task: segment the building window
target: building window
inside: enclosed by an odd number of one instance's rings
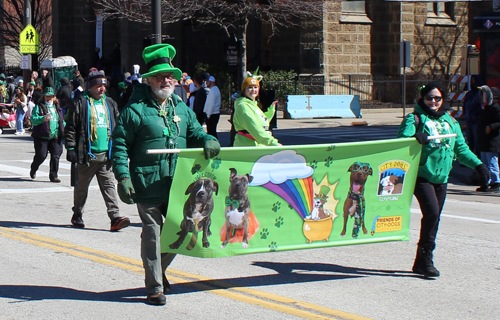
[[[349,0],[347,1],[342,1],[341,6],[341,15],[340,22],[349,23],[373,23],[368,17],[366,13],[366,1],[353,1]]]
[[[431,2],[427,4],[427,14],[426,25],[444,25],[455,26],[456,24],[454,20],[454,3],[436,2]]]

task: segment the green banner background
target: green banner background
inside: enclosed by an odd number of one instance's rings
[[[185,149],[180,153],[172,186],[168,211],[161,235],[162,252],[172,252],[199,257],[221,257],[245,254],[391,241],[409,240],[410,207],[420,158],[421,146],[412,138],[355,143],[255,148],[223,148],[215,159],[205,160],[201,149]],[[210,231],[207,247],[202,246],[202,227],[204,219],[198,220],[199,231],[192,227],[194,219],[185,219],[184,209],[186,201],[190,204],[196,202],[187,190],[194,181],[211,178],[218,185],[217,192],[212,192],[213,202]],[[245,180],[247,174],[253,177],[246,194],[250,203],[248,246],[242,243],[243,228],[233,228],[230,232],[230,242],[221,249],[226,233],[226,211],[230,211],[230,222],[238,221],[244,213],[226,206],[236,202],[229,195],[231,167]],[[183,228],[190,231],[177,249],[172,249],[171,245],[178,241],[183,219]],[[214,191],[204,180],[204,187],[196,186],[197,190]],[[195,218],[197,210],[187,210],[187,218]],[[351,176],[366,179],[366,183],[352,182]],[[341,235],[346,220],[345,235]],[[361,221],[364,220],[365,233]],[[198,210],[204,204],[198,204]]]

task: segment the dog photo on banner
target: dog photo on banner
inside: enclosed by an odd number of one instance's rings
[[[390,241],[409,241],[409,226],[410,208],[420,157],[421,147],[415,139],[394,139],[390,140],[343,144],[253,148],[223,148],[215,159],[205,160],[200,149],[181,150],[171,191],[169,207],[161,238],[163,252],[171,252],[200,257],[220,257],[244,254]]]

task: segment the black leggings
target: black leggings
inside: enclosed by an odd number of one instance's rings
[[[421,222],[420,237],[418,245],[423,246],[429,244],[435,244],[435,241],[440,221],[440,217],[445,201],[447,189],[447,184],[433,184],[429,182],[424,178],[417,177],[414,193],[419,203],[423,217],[422,217]]]

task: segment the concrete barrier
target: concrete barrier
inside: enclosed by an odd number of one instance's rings
[[[315,118],[335,117],[340,118],[362,118],[359,100],[359,95],[288,95],[287,109],[288,113],[292,119]]]

